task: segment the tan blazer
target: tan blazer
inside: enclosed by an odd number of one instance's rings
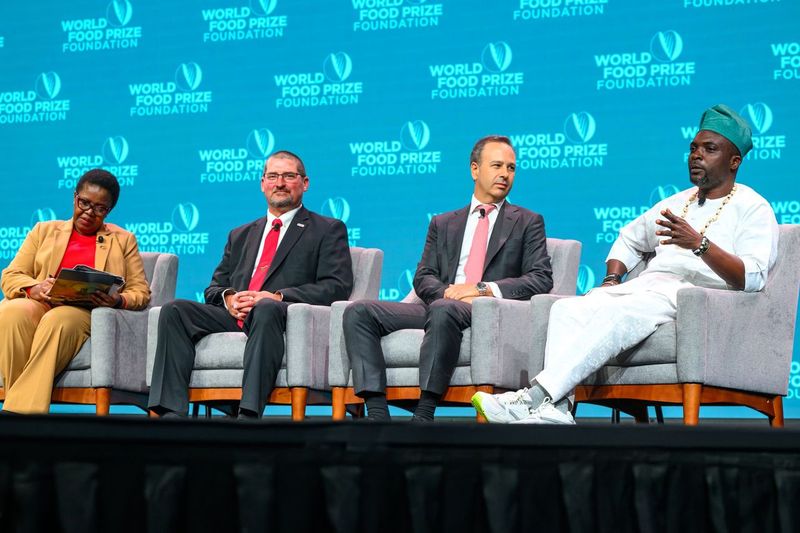
[[[11,262],[2,272],[0,286],[5,297],[9,299],[27,297],[25,289],[39,283],[51,275],[55,275],[64,255],[70,237],[73,230],[73,223],[71,219],[67,221],[50,221],[37,223],[26,237],[19,251]],[[104,224],[97,234],[103,241],[96,244],[94,268],[112,273],[124,277],[126,284],[120,293],[123,297],[123,308],[136,310],[146,308],[151,297],[136,239],[133,234],[113,224]]]

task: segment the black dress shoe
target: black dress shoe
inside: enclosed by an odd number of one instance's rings
[[[415,415],[412,415],[410,422],[413,424],[421,424],[432,423],[435,421],[431,418],[426,418]]]
[[[174,411],[167,411],[165,412],[158,417],[161,419],[183,419],[187,418],[187,416]]]
[[[237,420],[257,420],[259,419],[258,415],[254,412],[244,409],[240,409],[237,416]]]

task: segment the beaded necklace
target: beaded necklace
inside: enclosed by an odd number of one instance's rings
[[[732,198],[737,189],[737,185],[735,183],[729,194],[724,199],[712,217],[708,219],[703,228],[699,231],[700,235],[704,235],[709,226],[718,219],[722,210]],[[690,205],[697,199],[698,193],[696,190],[687,200],[682,211],[681,218],[685,219],[687,215]]]

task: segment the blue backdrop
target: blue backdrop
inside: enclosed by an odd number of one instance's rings
[[[264,214],[265,204],[258,182],[265,154],[283,147],[303,156],[311,179],[305,206],[346,221],[352,244],[386,251],[381,298],[398,299],[407,293],[431,215],[467,204],[471,191],[467,157],[475,139],[492,132],[511,135],[518,152],[518,174],[510,200],[544,214],[549,236],[579,239],[584,244],[578,291],[593,287],[604,272],[603,259],[621,226],[661,198],[687,186],[686,151],[702,110],[721,101],[739,110],[753,124],[755,145],[738,177],[772,202],[780,223],[800,223],[800,194],[796,180],[800,164],[788,152],[800,136],[800,6],[788,0],[524,0],[486,1],[376,0],[191,0],[160,2],[137,0],[42,0],[35,2],[5,2],[0,9],[0,266],[6,265],[36,221],[69,217],[74,183],[86,169],[102,165],[116,174],[123,185],[121,201],[109,219],[136,233],[142,248],[180,254],[179,297],[200,299],[231,228]],[[786,414],[800,416],[800,361],[794,367]]]

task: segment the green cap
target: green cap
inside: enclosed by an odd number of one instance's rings
[[[747,123],[740,115],[724,104],[719,104],[710,108],[703,113],[700,122],[699,129],[715,132],[729,140],[739,151],[743,158],[753,147],[751,136],[751,129]]]

